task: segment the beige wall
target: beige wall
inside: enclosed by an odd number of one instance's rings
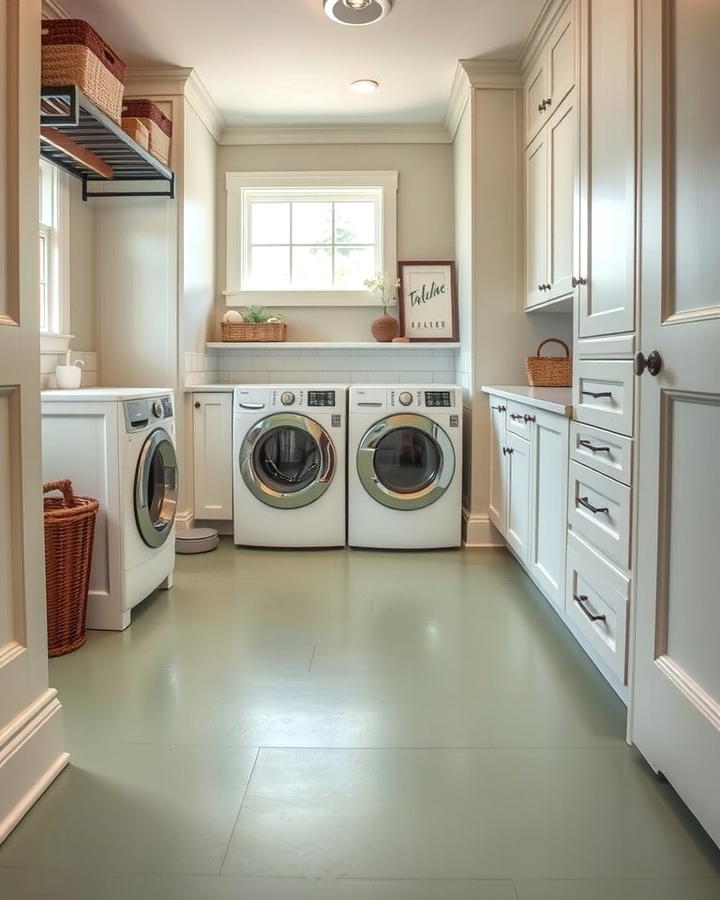
[[[71,347],[79,351],[95,351],[97,346],[96,297],[96,208],[93,200],[82,202],[81,183],[78,179],[68,176],[70,198],[69,211],[70,323],[70,333],[76,335]]]
[[[449,144],[365,144],[360,145],[288,145],[219,147],[218,159],[217,287],[216,334],[219,334],[219,321],[227,310],[222,292],[224,288],[226,263],[225,230],[226,203],[225,172],[231,171],[394,170],[399,171],[398,214],[398,259],[454,259],[453,151]],[[336,307],[281,309],[288,323],[288,340],[370,340],[370,323],[379,314],[375,307],[359,307],[340,309]]]

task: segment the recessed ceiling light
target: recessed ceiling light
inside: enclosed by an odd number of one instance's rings
[[[323,7],[326,14],[331,20],[341,24],[353,26],[361,26],[368,25],[381,20],[390,13],[392,5],[391,0],[323,0]]]
[[[369,79],[360,79],[351,83],[350,88],[352,91],[360,93],[371,93],[377,91],[379,88],[379,84],[377,81]]]

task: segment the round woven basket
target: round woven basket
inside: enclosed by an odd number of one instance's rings
[[[231,323],[223,322],[221,325],[223,342],[276,342],[285,341],[287,328],[286,323]]]
[[[78,649],[85,642],[87,602],[95,525],[99,502],[93,499],[75,496],[69,479],[48,483],[43,486],[43,494],[60,490],[62,497],[44,497],[44,516],[48,649],[50,657],[60,656]]]
[[[539,345],[536,356],[526,358],[526,368],[529,387],[570,387],[572,383],[572,363],[568,346],[563,340],[550,338],[545,340]],[[542,357],[540,354],[544,346],[550,343],[556,343],[561,345],[565,352],[565,357]]]

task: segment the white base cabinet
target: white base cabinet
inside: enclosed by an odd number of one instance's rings
[[[233,520],[232,471],[232,393],[193,393],[193,465],[194,487],[194,518],[201,520],[224,521]]]

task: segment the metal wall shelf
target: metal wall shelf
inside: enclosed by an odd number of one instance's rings
[[[83,199],[91,197],[134,196],[153,196],[175,198],[175,174],[139,145],[112,120],[81,93],[76,86],[41,87],[41,156],[81,180]],[[95,183],[136,182],[159,182],[167,182],[167,191],[158,189],[118,191],[91,191],[87,185]],[[92,158],[97,159],[97,168],[93,167]],[[73,147],[78,149],[78,155],[73,155]]]

